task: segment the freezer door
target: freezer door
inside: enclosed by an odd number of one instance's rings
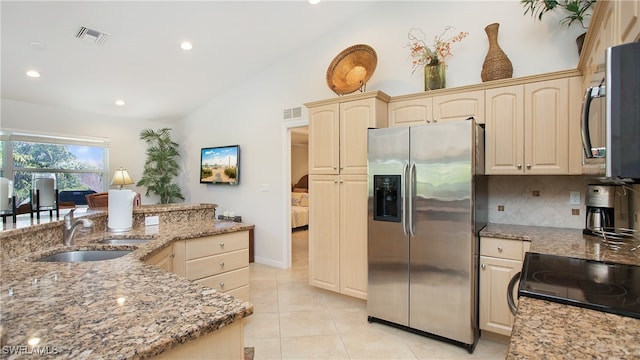
[[[410,144],[411,164],[413,182],[411,228],[413,234],[410,243],[410,327],[468,344],[474,344],[476,331],[475,318],[475,283],[474,256],[475,237],[473,233],[472,204],[475,126],[474,121],[461,121],[416,127],[411,128]]]
[[[408,238],[405,219],[406,205],[404,196],[406,192],[405,174],[408,169],[409,128],[391,128],[389,129],[369,129],[368,140],[368,276],[367,309],[369,316],[403,325],[408,326],[409,300],[408,275],[409,251]],[[393,194],[400,197],[399,201],[393,201]],[[401,192],[390,191],[399,187]],[[377,192],[379,199],[374,199]],[[391,201],[383,202],[385,198]]]

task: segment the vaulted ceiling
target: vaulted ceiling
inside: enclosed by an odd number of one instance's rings
[[[371,5],[370,1],[324,1],[317,5],[311,5],[305,0],[288,1],[1,1],[1,96],[5,99],[41,104],[119,117],[162,120],[178,119],[231,87],[281,59],[289,53],[338,27]],[[184,52],[179,45],[187,39],[194,45],[192,50]],[[42,74],[38,79],[25,76],[27,70],[37,70]],[[76,37],[82,26],[90,30],[83,40]],[[100,44],[96,44],[97,32],[108,34]],[[119,98],[127,103],[123,106],[114,105]]]

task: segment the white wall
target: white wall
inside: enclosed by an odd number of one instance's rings
[[[291,146],[291,183],[296,184],[301,177],[308,174],[308,145],[295,144]]]
[[[110,139],[109,154],[109,177],[106,181],[108,186],[115,170],[122,166],[127,169],[134,181],[138,181],[142,175],[145,158],[146,143],[139,139],[139,134],[142,129],[149,128],[157,129],[168,125],[147,121],[135,120],[99,115],[42,105],[27,103],[6,99],[2,99],[1,105],[2,129],[14,129],[37,133],[73,135],[81,137],[86,136]],[[127,188],[141,193],[143,204],[160,202],[156,196],[148,198],[144,196],[147,188],[140,188],[130,184]]]
[[[457,31],[466,31],[470,33],[460,44],[455,43],[447,72],[448,87],[479,83],[481,67],[489,44],[483,27],[494,22],[501,23],[499,41],[514,66],[514,77],[575,68],[578,60],[575,38],[579,33],[577,29],[559,31],[559,26],[551,17],[542,23],[536,22],[529,16],[525,16],[518,0],[504,1],[380,2],[371,7],[371,11],[361,14],[349,24],[332,30],[323,38],[309,40],[308,44],[295,53],[286,54],[279,63],[270,65],[250,79],[198,109],[184,119],[183,143],[190,145],[186,149],[184,187],[189,189],[187,196],[191,202],[213,202],[219,204],[220,211],[231,210],[243,216],[243,221],[255,224],[255,249],[256,261],[276,266],[286,267],[282,241],[286,234],[283,202],[287,197],[281,184],[290,180],[283,177],[282,148],[282,110],[306,102],[337,97],[326,85],[325,76],[328,65],[339,52],[352,45],[360,43],[368,44],[376,50],[379,64],[367,86],[367,90],[381,90],[392,96],[418,92],[423,89],[422,74],[411,75],[411,67],[406,46],[408,29],[419,26],[428,34],[439,34],[446,25],[455,26]],[[235,187],[201,185],[197,183],[199,150],[202,146],[241,144],[242,157],[240,186]]]
[[[423,88],[422,73],[411,74],[411,65],[406,46],[408,29],[419,26],[429,37],[439,34],[446,25],[454,26],[457,31],[469,31],[469,36],[452,48],[453,56],[448,60],[447,87],[479,83],[481,67],[489,44],[483,27],[494,22],[500,23],[499,43],[513,63],[514,77],[575,68],[578,60],[575,41],[580,29],[562,30],[551,14],[541,23],[523,15],[523,9],[518,0],[499,1],[443,1],[377,2],[344,26],[328,30],[325,37],[310,40],[295,53],[284,54],[277,64],[264,64],[264,69],[186,116],[181,123],[171,125],[181,146],[183,175],[179,179],[187,202],[211,202],[219,204],[219,211],[232,210],[243,217],[245,222],[255,224],[255,261],[285,268],[286,262],[283,241],[287,231],[283,202],[287,197],[288,171],[283,165],[282,110],[308,102],[337,97],[326,85],[325,75],[328,65],[339,52],[352,45],[362,43],[372,46],[378,54],[377,68],[367,86],[367,90],[381,90],[393,96],[421,92]],[[145,146],[137,137],[142,128],[160,128],[168,125],[81,113],[7,100],[2,100],[2,126],[27,130],[108,137],[112,139],[110,169],[125,166],[138,180],[142,172]],[[241,148],[241,173],[239,186],[201,185],[198,179],[201,146],[239,144]],[[228,69],[237,72],[239,80],[246,76],[242,69]],[[262,61],[257,53],[255,61]],[[146,203],[158,200],[146,199]]]

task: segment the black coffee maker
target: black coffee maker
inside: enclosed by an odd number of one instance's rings
[[[588,185],[585,199],[586,209],[585,229],[583,231],[584,234],[595,235],[599,232],[601,233],[604,229],[613,229],[615,226],[615,196],[618,187],[614,185],[602,185],[595,184]]]

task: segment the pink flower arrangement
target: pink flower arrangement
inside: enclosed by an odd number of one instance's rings
[[[460,32],[455,36],[448,38],[444,38],[445,34],[450,30],[454,28],[450,26],[446,26],[443,32],[439,35],[434,37],[433,47],[427,46],[425,42],[426,37],[423,31],[417,28],[410,29],[408,36],[409,42],[406,46],[410,48],[410,55],[412,59],[412,73],[427,64],[431,64],[435,65],[439,63],[444,63],[445,57],[452,56],[451,49],[451,45],[454,43],[459,42],[468,35],[468,32]]]

